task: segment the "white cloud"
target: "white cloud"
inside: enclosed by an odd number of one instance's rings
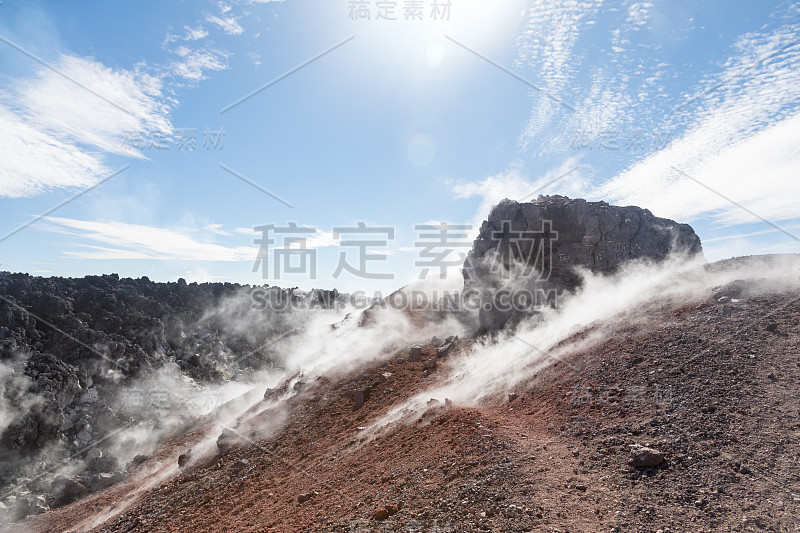
[[[638,26],[646,24],[650,15],[653,5],[652,3],[642,2],[635,2],[628,7],[628,22]]]
[[[232,234],[229,232],[224,230],[222,224],[209,224],[201,229],[208,231],[218,235],[229,236]]]
[[[120,69],[116,70],[90,59],[63,55],[54,67],[64,75],[42,68],[35,78],[20,85],[17,101],[25,110],[25,115],[40,128],[108,152],[120,154],[129,153],[122,144],[122,137],[125,132],[157,132],[168,134],[173,129],[168,117],[169,108],[163,103],[160,80],[150,75]]]
[[[197,28],[193,28],[189,26],[184,26],[184,32],[183,36],[174,34],[168,33],[164,40],[164,45],[178,41],[195,41],[205,39],[210,33],[199,24]]]
[[[209,32],[205,30],[201,27],[194,29],[187,26],[185,27],[186,33],[184,39],[193,41],[203,39],[209,35]]]
[[[172,89],[163,85],[171,76],[195,82],[206,78],[208,72],[227,69],[230,52],[208,47],[188,47],[190,43],[197,45],[209,36],[209,31],[199,21],[173,34],[167,34],[163,43],[166,49],[179,57],[160,66],[140,64],[131,69],[111,68],[92,58],[63,54],[51,63],[52,69],[40,67],[30,79],[12,79],[0,99],[0,197],[30,197],[60,188],[85,188],[95,184],[112,171],[105,162],[105,155],[114,154],[143,158],[142,154],[130,146],[130,139],[145,138],[155,132],[167,139],[173,129],[170,119],[171,107],[177,102],[170,96]],[[208,15],[207,21],[230,35],[240,35],[245,31],[238,22],[247,12],[235,15],[230,3],[220,3],[220,16]],[[166,46],[177,42],[185,43],[172,49]],[[147,73],[146,69],[160,74],[154,76]],[[257,66],[259,58],[252,58]]]
[[[174,51],[181,59],[170,64],[170,71],[174,74],[183,78],[194,81],[199,81],[206,78],[205,71],[217,71],[226,69],[228,54],[220,50],[206,49],[191,49],[185,46],[179,46]]]
[[[316,233],[307,239],[306,243],[306,247],[310,249],[323,248],[321,247],[339,246],[339,240],[335,238],[332,231],[324,231],[316,228]]]
[[[46,229],[56,232],[65,233],[97,244],[81,244],[82,251],[66,251],[65,256],[83,259],[140,259],[163,260],[212,261],[253,261],[257,254],[257,248],[246,246],[228,246],[200,239],[220,233],[215,226],[201,230],[193,229],[171,229],[109,221],[90,221],[53,217],[45,219],[53,225]]]
[[[558,153],[568,149],[577,136],[600,139],[601,135],[626,129],[649,129],[664,116],[655,110],[666,98],[663,89],[663,80],[674,73],[659,55],[659,47],[646,40],[632,40],[652,14],[653,5],[645,2],[622,2],[622,9],[602,2],[560,2],[553,0],[538,0],[531,7],[526,28],[519,39],[519,64],[542,90],[533,94],[531,114],[519,140],[523,149],[538,151],[539,155]]]
[[[109,171],[102,157],[102,152],[141,156],[124,146],[124,135],[136,132],[157,131],[168,135],[172,128],[169,118],[169,109],[161,92],[161,80],[140,72],[110,68],[92,59],[63,55],[52,66],[58,73],[42,67],[31,79],[14,80],[12,87],[0,104],[0,196],[25,197],[43,193],[55,188],[84,188],[94,184]]]
[[[697,92],[683,113],[694,124],[669,147],[638,162],[599,188],[598,193],[611,201],[649,206],[658,215],[681,219],[693,219],[709,215],[721,225],[756,222],[757,218],[673,170],[677,168],[716,191],[768,219],[779,221],[797,217],[796,199],[800,193],[800,182],[796,177],[800,168],[800,115],[796,110],[800,100],[800,47],[787,45],[793,42],[798,28],[787,28],[770,35],[748,34],[736,46],[740,54],[729,61],[727,66],[719,75],[709,79]]]
[[[523,144],[528,145],[537,134],[541,133],[559,112],[563,111],[562,105],[552,99],[564,96],[568,84],[575,72],[576,65],[572,59],[574,48],[580,33],[579,29],[580,23],[596,13],[602,2],[598,0],[582,2],[564,2],[560,0],[535,0],[530,4],[526,25],[518,41],[519,57],[517,63],[535,72],[537,83],[542,88],[541,92],[534,93],[534,104],[523,137]]]
[[[315,249],[334,246],[339,246],[340,242],[334,235],[332,231],[326,231],[321,229],[308,226],[300,226],[300,228],[313,229],[313,233],[309,232],[292,234],[282,234],[288,238],[292,238],[305,239],[304,246],[307,249]],[[254,231],[253,228],[240,228],[234,229],[238,233],[248,235],[260,236],[260,233]],[[294,242],[287,246],[277,246],[280,248],[301,248],[301,242]],[[282,238],[279,237],[277,245],[281,245]]]
[[[238,35],[243,34],[244,30],[234,17],[220,17],[213,15],[206,16],[206,21],[214,24],[221,28],[226,33],[232,35]]]
[[[88,187],[96,182],[97,177],[109,171],[99,156],[83,151],[70,140],[62,140],[49,132],[41,131],[0,103],[0,196],[15,198],[32,196],[54,188]]]
[[[690,220],[710,215],[720,225],[759,222],[757,218],[722,197],[727,197],[763,217],[776,221],[797,218],[796,199],[800,194],[800,184],[797,179],[800,166],[800,114],[742,139],[713,138],[714,123],[705,124],[678,141],[673,146],[646,159],[602,186],[597,194],[625,204],[646,205],[656,214],[682,220]],[[709,191],[701,185],[673,170],[673,166],[720,194]],[[720,139],[728,141],[727,145],[715,146]]]

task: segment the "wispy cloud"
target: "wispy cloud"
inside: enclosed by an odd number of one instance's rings
[[[699,66],[675,64],[676,56],[658,41],[689,35],[695,23],[688,16],[679,20],[676,28],[664,26],[667,14],[658,3],[626,1],[612,7],[595,3],[565,3],[539,0],[531,4],[527,26],[519,41],[519,66],[534,74],[557,96],[569,94],[578,111],[569,114],[534,94],[532,112],[520,139],[523,148],[544,155],[563,154],[577,138],[610,135],[622,140],[618,151],[580,152],[584,161],[617,174],[603,184],[588,184],[578,195],[624,204],[646,206],[659,215],[687,221],[710,220],[721,226],[758,222],[756,217],[721,197],[728,197],[764,218],[777,221],[797,218],[795,199],[800,192],[800,112],[800,25],[793,23],[745,34],[734,41],[726,58],[711,64],[705,78],[695,78]],[[649,139],[647,148],[626,150],[625,141],[638,133]],[[680,94],[671,88],[685,69],[681,85],[694,88]],[[718,195],[674,171],[676,167],[715,191]],[[513,182],[512,176],[503,176],[504,183]],[[780,11],[773,14],[773,20],[780,20]],[[498,177],[485,180],[491,186]],[[486,198],[494,193],[485,189]]]
[[[522,138],[523,145],[528,146],[538,134],[542,132],[558,114],[564,112],[561,106],[546,95],[564,95],[575,72],[573,53],[579,35],[581,22],[590,18],[601,5],[601,0],[592,0],[584,2],[562,2],[558,0],[536,0],[531,2],[527,12],[526,26],[518,40],[519,55],[517,65],[535,73],[535,80],[541,84],[543,91],[532,95],[533,101],[532,112]]]
[[[646,24],[654,4],[646,2],[635,2],[628,7],[628,21],[638,26]]]
[[[172,126],[168,117],[169,108],[162,100],[162,83],[160,79],[142,72],[112,69],[94,60],[73,56],[62,56],[54,67],[71,79],[96,92],[115,105],[111,105],[72,81],[48,69],[41,69],[35,78],[20,84],[17,101],[31,121],[43,129],[67,136],[82,144],[93,146],[108,152],[121,154],[126,152],[120,139],[125,131],[156,131],[167,134],[171,132]]]
[[[161,92],[161,80],[141,72],[110,68],[95,60],[62,54],[52,65],[52,69],[41,67],[31,79],[14,79],[0,106],[0,197],[29,197],[57,188],[89,187],[109,171],[102,158],[102,152],[138,155],[124,150],[123,136],[131,132],[157,131],[167,134],[173,129],[169,119],[169,108]]]
[[[625,1],[610,4],[601,2],[558,2],[554,0],[539,0],[532,4],[527,16],[527,26],[518,39],[518,67],[525,70],[532,79],[541,80],[549,93],[570,101],[576,109],[569,113],[536,95],[532,95],[532,111],[518,142],[524,150],[535,150],[540,155],[548,155],[569,149],[576,136],[602,139],[604,135],[623,129],[652,131],[664,116],[661,106],[668,105],[669,93],[663,86],[676,69],[665,60],[665,50],[652,35],[643,36],[649,21],[658,14],[654,3]]]
[[[22,117],[12,112],[7,106],[0,104],[0,196],[16,198],[33,196],[44,191],[56,188],[89,187],[102,175],[109,170],[99,157],[91,153],[82,151],[73,141],[49,132],[40,130]]]
[[[170,70],[173,74],[188,80],[195,81],[206,79],[206,71],[217,71],[226,69],[227,65],[228,53],[221,50],[207,48],[197,49],[192,49],[186,46],[180,46],[172,51],[181,58],[170,65]]]
[[[52,217],[45,218],[51,225],[46,228],[52,231],[70,235],[86,241],[78,244],[80,250],[70,250],[63,252],[65,256],[83,259],[139,259],[162,260],[213,261],[249,261],[255,258],[257,251],[254,247],[225,245],[213,241],[215,235],[220,235],[220,227],[214,224],[201,229],[172,229],[110,221],[91,221]]]
[[[206,16],[206,21],[216,25],[226,33],[232,35],[238,35],[243,34],[244,30],[235,17],[230,16],[226,17],[220,17],[213,15]]]
[[[800,189],[797,173],[800,169],[800,114],[796,111],[800,100],[800,44],[794,45],[800,26],[791,26],[766,35],[748,33],[735,46],[736,55],[730,58],[722,72],[710,78],[686,100],[694,104],[681,111],[694,122],[670,147],[645,158],[603,185],[597,193],[610,200],[647,206],[663,216],[692,219],[710,215],[717,224],[728,225],[757,221],[750,214],[675,172],[672,167],[678,168],[709,187],[747,207],[761,216],[778,221],[797,217],[796,202]]]
[[[308,249],[315,249],[334,246],[339,246],[340,240],[335,238],[332,231],[326,231],[321,229],[308,226],[302,226],[300,227],[313,229],[314,233],[303,233],[291,236],[305,239],[304,247]],[[261,235],[252,228],[242,227],[238,227],[233,230],[239,234],[251,236]],[[297,242],[296,247],[301,246]]]
[[[189,26],[184,26],[184,34],[176,34],[168,33],[164,40],[164,44],[166,44],[178,41],[195,41],[204,39],[209,36],[209,32],[202,27],[202,25],[198,25],[195,29]]]

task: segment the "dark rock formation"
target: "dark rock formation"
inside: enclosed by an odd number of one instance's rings
[[[478,292],[481,297],[481,326],[485,329],[499,329],[518,313],[520,305],[509,305],[515,309],[505,309],[495,301],[497,291],[527,289],[534,298],[526,307],[533,308],[542,304],[553,303],[555,295],[565,290],[572,291],[580,285],[579,267],[597,273],[613,273],[622,263],[637,259],[663,260],[673,251],[694,255],[703,253],[701,243],[691,226],[655,216],[648,210],[633,206],[623,207],[554,195],[539,197],[535,202],[521,203],[506,199],[493,208],[487,220],[483,224],[464,265],[465,290]]]
[[[168,411],[184,399],[161,387],[142,389],[142,384],[171,371],[176,380],[187,378],[200,387],[240,378],[254,371],[282,364],[281,357],[266,340],[296,330],[299,313],[330,308],[346,297],[336,291],[284,289],[276,287],[252,287],[229,283],[154,283],[145,277],[138,279],[120,278],[117,274],[81,278],[43,278],[0,272],[0,406],[6,406],[0,430],[0,492],[7,492],[34,477],[41,481],[27,491],[44,496],[50,507],[67,504],[85,493],[118,481],[126,465],[100,453],[123,443],[103,438],[113,431],[143,423],[159,425],[166,414],[189,419],[191,412],[176,414]],[[73,478],[36,477],[42,473],[29,465],[53,465],[72,456],[71,464],[83,462],[85,469]],[[12,495],[13,501],[0,500],[0,515],[14,504],[13,518],[19,518],[23,511],[36,512],[36,505],[26,506]],[[138,452],[133,444],[122,447]],[[91,442],[103,442],[92,449]]]

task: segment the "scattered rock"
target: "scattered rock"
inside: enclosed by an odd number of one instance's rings
[[[712,298],[720,303],[725,303],[729,302],[733,299],[739,299],[746,295],[748,289],[747,284],[744,280],[735,280],[723,286],[714,288]],[[727,298],[726,302],[720,302],[721,298]]]
[[[633,444],[635,445],[630,445],[630,465],[638,468],[645,467],[654,467],[660,465],[664,460],[664,455],[655,449]]]
[[[415,362],[419,361],[422,354],[422,347],[419,345],[412,345],[409,349],[408,353],[410,362]]]
[[[309,492],[301,494],[297,497],[297,499],[298,503],[302,504],[314,497],[315,493],[315,492],[311,491],[313,492]]]
[[[62,476],[56,477],[51,486],[51,490],[54,497],[53,507],[59,507],[76,501],[83,496],[89,493],[89,488],[83,482],[70,478]]]
[[[133,458],[129,464],[133,466],[138,466],[143,463],[149,459],[149,456],[144,454],[138,454],[133,457]]]
[[[435,336],[431,338],[430,344],[434,347],[438,347],[445,343],[439,337]]]
[[[11,513],[12,517],[12,520],[16,521],[21,520],[30,514],[31,509],[32,505],[30,499],[23,497],[18,497],[14,505],[13,509]]]
[[[437,349],[437,356],[442,358],[446,357],[449,353],[452,347],[452,345],[453,344],[447,343]]]
[[[353,390],[352,394],[354,403],[354,409],[356,410],[362,407],[369,399],[372,391],[372,387],[370,386],[361,389],[357,389]]]
[[[219,452],[222,453],[239,443],[240,438],[236,432],[228,428],[224,428],[222,432],[219,436],[216,442]]]
[[[93,492],[104,489],[115,484],[120,482],[124,479],[124,475],[120,472],[116,471],[111,473],[106,472],[98,474],[92,477],[90,482],[89,489]]]
[[[378,510],[372,515],[372,519],[376,520],[381,521],[385,520],[399,512],[399,507],[390,504],[385,506]]]
[[[182,467],[186,466],[191,458],[192,451],[190,450],[187,452],[179,455],[177,460],[178,466],[182,468]],[[217,443],[218,449],[219,447],[221,452],[224,449],[220,445],[220,441],[227,430],[224,430],[222,435],[218,438]]]

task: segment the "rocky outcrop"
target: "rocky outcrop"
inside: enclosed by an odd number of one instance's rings
[[[488,218],[483,224],[464,265],[465,291],[477,291],[481,296],[481,326],[485,329],[498,329],[518,314],[523,301],[513,309],[504,309],[495,302],[496,291],[526,289],[534,299],[529,307],[534,308],[543,304],[553,304],[558,293],[575,290],[581,283],[579,269],[605,274],[613,272],[626,262],[638,259],[664,260],[673,250],[691,255],[702,254],[701,242],[691,226],[655,216],[648,210],[633,206],[624,207],[555,195],[541,196],[534,202],[522,203],[506,199],[493,208]]]

